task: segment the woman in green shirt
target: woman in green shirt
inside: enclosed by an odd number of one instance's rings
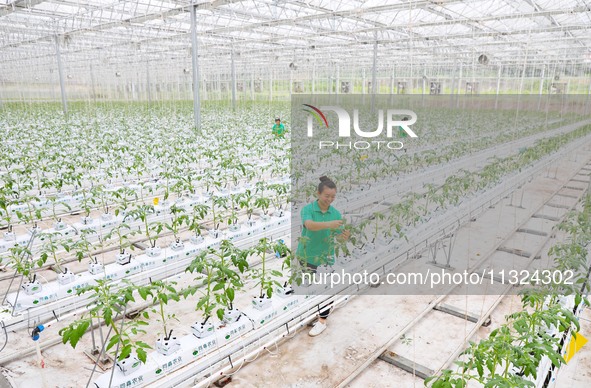
[[[284,138],[285,131],[285,127],[283,123],[282,125],[280,118],[276,118],[275,120],[275,124],[272,129],[272,133],[278,138]]]
[[[334,264],[335,247],[334,240],[336,238],[343,241],[349,239],[349,232],[342,229],[343,223],[341,213],[330,204],[335,200],[337,190],[334,182],[324,175],[320,180],[317,193],[318,199],[310,204],[306,205],[301,211],[301,215],[303,227],[301,236],[305,238],[297,246],[296,256],[305,260],[307,266],[313,274],[316,272],[318,266],[325,264],[331,265]],[[310,336],[316,336],[323,332],[326,327],[326,319],[330,312],[330,303],[320,312],[318,320],[309,333]]]

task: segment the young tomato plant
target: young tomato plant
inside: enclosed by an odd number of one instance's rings
[[[174,313],[169,313],[165,311],[169,301],[179,302],[181,294],[179,292],[175,287],[177,283],[175,282],[165,282],[160,280],[158,281],[152,281],[148,286],[141,286],[137,288],[139,294],[143,300],[148,300],[148,297],[151,297],[157,306],[153,308],[152,307],[151,312],[156,315],[158,320],[160,323],[164,339],[168,340],[171,336],[172,330],[168,331],[169,327],[167,325],[170,320],[174,320],[178,321],[178,319]],[[150,315],[146,312],[143,313],[144,318],[148,319]]]
[[[239,205],[241,209],[246,209],[247,218],[247,222],[250,222],[254,211],[253,204],[254,197],[252,194],[250,189],[246,189],[245,191],[240,198]]]
[[[147,322],[139,318],[126,321],[122,324],[115,320],[125,315],[126,307],[130,302],[135,302],[133,295],[135,287],[128,283],[122,288],[117,289],[111,281],[100,279],[95,284],[78,290],[78,295],[90,292],[93,302],[89,307],[89,316],[80,318],[59,331],[64,344],[70,343],[74,349],[77,344],[91,324],[92,319],[102,320],[107,327],[114,333],[108,341],[106,348],[107,352],[117,345],[121,348],[116,356],[119,362],[135,351],[139,360],[145,363],[147,358],[146,349],[152,349],[149,345],[141,341],[133,340],[137,334],[147,332],[142,328],[149,326]]]
[[[227,221],[230,228],[236,230],[234,229],[237,229],[236,223],[237,225],[238,218],[237,213],[239,203],[240,205],[241,197],[245,194],[239,193],[235,194],[230,194],[229,199],[230,197],[230,214],[228,217]]]
[[[115,191],[112,192],[112,196],[116,203],[116,207],[114,213],[117,217],[121,212],[123,215],[126,215],[131,204],[138,200],[138,196],[135,190],[124,186]]]
[[[208,206],[201,204],[196,204],[192,206],[191,214],[189,220],[189,230],[195,233],[195,237],[201,237],[201,229],[200,222],[202,222],[207,215],[209,210]]]
[[[88,190],[84,189],[81,190],[82,195],[82,199],[80,201],[80,206],[83,211],[84,211],[85,217],[83,220],[83,224],[87,222],[90,215],[92,209],[96,203],[96,200],[94,196]]]
[[[195,285],[190,286],[183,290],[182,294],[185,298],[198,292],[200,295],[197,302],[196,310],[202,312],[202,316],[201,327],[205,327],[218,305],[216,299],[213,289],[215,285],[214,276],[217,266],[215,259],[209,255],[207,251],[202,251],[191,263],[186,270],[186,272],[199,273],[204,276],[198,280],[202,281]]]
[[[219,319],[223,319],[225,314],[234,309],[233,302],[235,298],[235,294],[243,288],[244,284],[240,275],[248,268],[247,258],[249,254],[249,250],[242,250],[236,247],[228,240],[223,240],[218,249],[209,248],[209,253],[215,257],[217,262],[214,278],[215,285],[213,290],[216,294],[216,300],[222,307],[217,309],[216,313]]]
[[[211,211],[213,223],[213,230],[217,231],[222,220],[221,212],[227,209],[228,198],[221,196],[213,196],[211,199]],[[218,236],[213,236],[216,237]]]
[[[268,214],[271,203],[271,200],[266,197],[260,196],[255,199],[255,206],[259,207],[262,211],[265,218],[268,218]]]
[[[223,240],[218,249],[210,248],[206,251],[204,251],[192,262],[187,271],[193,272],[197,271],[205,274],[204,285],[206,290],[201,290],[202,296],[199,300],[197,308],[203,310],[205,321],[201,324],[204,325],[207,320],[214,312],[221,321],[227,313],[235,312],[233,305],[236,292],[243,288],[243,282],[240,275],[248,268],[247,258],[250,251],[238,249],[229,240]],[[194,287],[187,292],[193,294],[199,289]]]
[[[106,235],[106,239],[109,240],[116,236],[119,248],[119,253],[124,255],[126,248],[133,248],[132,243],[131,245],[130,237],[134,235],[138,231],[131,230],[130,226],[126,222],[122,222],[110,230],[110,232]]]
[[[103,214],[109,214],[109,209],[110,193],[108,192],[103,184],[97,185],[92,187],[90,191],[93,197],[100,203]]]
[[[44,265],[50,257],[53,259],[55,270],[58,273],[62,273],[65,271],[62,267],[62,259],[58,254],[60,245],[68,247],[67,249],[69,250],[69,243],[62,241],[62,237],[60,233],[44,233],[45,237],[41,249],[40,257],[38,263],[39,267],[40,266]]]
[[[268,186],[269,190],[273,191],[274,195],[271,200],[273,204],[279,215],[282,215],[284,205],[287,198],[287,195],[289,191],[289,185],[285,184],[272,184]]]
[[[43,265],[42,261],[36,262],[31,259],[31,251],[26,247],[18,245],[10,248],[9,251],[9,262],[11,266],[15,268],[16,272],[25,277],[31,283],[34,279],[34,270],[39,264]]]
[[[285,245],[279,242],[274,242],[265,237],[260,239],[256,246],[254,246],[253,251],[254,253],[258,254],[261,259],[261,266],[256,268],[250,268],[251,276],[257,281],[256,286],[260,286],[259,291],[259,298],[263,299],[264,297],[271,298],[275,287],[283,287],[279,280],[283,277],[282,272],[268,268],[269,255],[274,259],[276,255],[280,256],[287,255],[289,251]]]
[[[186,224],[189,224],[190,220],[188,215],[186,214],[184,209],[173,204],[170,208],[171,218],[171,222],[165,224],[166,229],[170,230],[173,234],[176,242],[178,243],[180,239],[178,235],[181,227]]]
[[[154,205],[147,205],[143,204],[145,205],[140,205],[130,212],[130,217],[141,220],[144,225],[144,229],[145,235],[149,241],[152,248],[156,247],[156,242],[160,233],[163,229],[162,223],[158,222],[149,223],[149,216],[155,213]]]

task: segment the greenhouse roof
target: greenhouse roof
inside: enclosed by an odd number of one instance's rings
[[[455,64],[474,64],[483,54],[487,57],[480,63],[495,65],[513,65],[558,62],[591,65],[591,6],[588,0],[476,0],[472,1],[440,0],[425,1],[344,0],[196,0],[196,9],[199,59],[206,66],[227,60],[232,53],[242,61],[255,65],[267,64],[273,61],[305,67],[308,63],[355,63],[362,66],[372,62],[373,45],[377,44],[380,61],[402,65],[428,63]],[[32,72],[56,66],[56,40],[67,66],[84,68],[93,63],[98,67],[144,62],[163,63],[174,61],[191,66],[191,0],[145,0],[131,1],[109,0],[4,0],[0,6],[0,71],[6,79],[24,69]]]

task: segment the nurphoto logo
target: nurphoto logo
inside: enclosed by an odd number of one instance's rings
[[[303,110],[309,113],[307,120],[307,137],[314,137],[314,118],[321,127],[329,128],[328,120],[324,112],[329,111],[336,113],[338,120],[338,134],[339,138],[350,138],[352,135],[351,127],[352,127],[356,136],[366,139],[381,136],[385,128],[387,138],[391,138],[400,131],[404,131],[406,135],[412,138],[417,138],[416,133],[409,127],[417,121],[417,117],[416,113],[410,110],[400,109],[387,109],[384,116],[384,110],[378,110],[378,124],[377,129],[368,131],[360,128],[359,123],[359,109],[353,109],[353,118],[351,126],[351,115],[344,108],[337,106],[322,106],[318,108],[308,104],[303,104]],[[378,149],[382,146],[394,150],[403,148],[403,143],[400,141],[376,141],[337,142],[333,141],[319,140],[319,148],[345,148],[366,149],[374,147]]]

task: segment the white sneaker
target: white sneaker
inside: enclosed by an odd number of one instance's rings
[[[318,335],[320,334],[326,329],[327,325],[318,321],[314,324],[314,325],[312,329],[310,330],[309,335],[313,337]]]

